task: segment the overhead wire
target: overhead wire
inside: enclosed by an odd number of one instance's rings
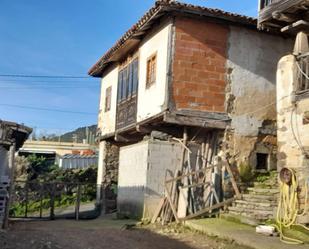
[[[0,103],[0,106],[3,106],[15,108],[26,109],[42,111],[56,112],[63,113],[77,114],[86,115],[99,115],[96,113],[87,112],[75,111],[68,110],[54,109],[50,108],[34,107],[30,106],[16,105],[12,104]]]
[[[61,79],[85,79],[92,78],[89,76],[81,76],[67,75],[69,76],[63,75],[34,75],[16,74],[0,74],[0,77],[18,78],[54,78]]]

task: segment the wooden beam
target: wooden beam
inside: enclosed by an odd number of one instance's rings
[[[167,200],[167,197],[165,197],[161,199],[157,207],[157,209],[156,209],[151,221],[151,223],[155,223],[157,220],[157,219],[159,216],[163,207]]]
[[[235,201],[235,198],[231,198],[227,200],[216,204],[209,207],[203,209],[195,213],[179,219],[180,221],[184,221],[190,219],[198,217],[206,213],[215,209],[217,209],[230,204]]]
[[[166,185],[165,186],[165,190],[167,199],[170,205],[171,209],[176,221],[176,223],[179,223],[179,219],[177,215],[176,209],[173,203],[168,189]]]
[[[233,187],[236,194],[236,196],[239,200],[241,198],[241,194],[239,190],[235,179],[232,171],[228,162],[226,162],[224,166],[225,166],[227,170],[229,175],[230,175],[231,182]]]
[[[152,130],[152,129],[149,128],[149,127],[138,124],[137,126],[136,124],[136,131],[140,133],[146,134],[150,134]]]
[[[225,129],[227,125],[227,121],[218,120],[205,118],[203,117],[190,116],[186,115],[181,115],[174,113],[167,112],[164,116],[164,121],[168,123],[180,125],[185,126],[194,126],[199,127],[210,128]]]

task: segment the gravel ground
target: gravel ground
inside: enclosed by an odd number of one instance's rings
[[[73,221],[67,220],[24,222],[19,221],[12,224],[9,230],[5,231],[0,231],[0,248],[3,249],[94,249],[173,249],[195,249],[199,248],[212,249],[247,249],[231,242],[220,240],[216,238],[211,238],[204,235],[189,230],[179,226],[170,226],[166,227],[156,226],[131,226],[132,222],[126,225],[129,222],[123,221],[98,219],[90,221]]]

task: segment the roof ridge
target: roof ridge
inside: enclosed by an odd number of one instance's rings
[[[225,17],[235,18],[239,19],[239,23],[250,25],[256,25],[257,20],[255,18],[247,16],[225,11],[217,8],[210,8],[202,6],[185,3],[174,0],[157,0],[154,5],[154,6],[149,9],[131,28],[127,30],[121,38],[115,42],[115,43],[96,63],[88,72],[89,75],[95,76],[99,76],[101,74],[97,70],[102,71],[102,67],[104,67],[104,64],[108,62],[108,59],[112,56],[114,52],[121,48],[124,43],[133,36],[135,32],[142,28],[144,24],[151,20],[154,15],[162,10],[166,10],[169,6],[171,8],[188,10],[202,11],[209,14],[214,15],[214,18],[221,18]]]

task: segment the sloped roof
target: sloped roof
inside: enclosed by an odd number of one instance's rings
[[[155,22],[159,18],[168,13],[172,12],[176,12],[207,17],[210,18],[220,19],[228,22],[247,26],[256,27],[258,21],[254,18],[225,11],[218,9],[209,8],[168,0],[162,0],[160,1],[156,1],[155,5],[151,8],[140,18],[138,22],[133,25],[98,61],[89,71],[88,74],[95,77],[100,77],[104,69],[109,63],[117,61],[117,57],[115,57],[116,52],[122,48],[130,41],[138,43],[146,32],[148,30],[151,28],[151,24]]]

